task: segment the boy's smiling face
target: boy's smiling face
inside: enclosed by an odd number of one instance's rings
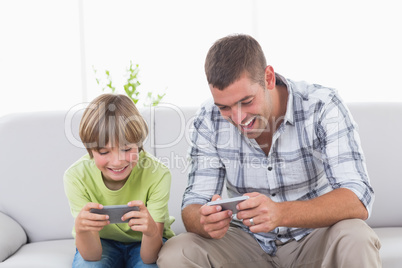
[[[105,185],[112,190],[117,190],[121,188],[124,184],[129,176],[132,170],[137,164],[139,156],[138,146],[135,144],[128,144],[122,147],[113,147],[109,146],[109,142],[105,147],[103,147],[98,150],[93,150],[93,156],[95,163],[97,167],[102,173]]]

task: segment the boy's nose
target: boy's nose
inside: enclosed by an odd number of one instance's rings
[[[113,155],[110,161],[110,162],[115,165],[118,164],[120,164],[123,160],[124,162],[124,154],[117,153],[113,154]]]

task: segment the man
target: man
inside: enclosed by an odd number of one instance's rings
[[[206,58],[205,69],[213,100],[204,104],[194,122],[191,152],[192,169],[189,174],[189,182],[183,198],[182,218],[188,232],[171,239],[166,243],[159,254],[158,265],[164,267],[382,267],[379,255],[380,243],[375,233],[364,221],[370,214],[375,195],[369,181],[364,158],[355,124],[348,110],[335,90],[317,85],[291,81],[274,72],[273,67],[267,65],[262,49],[256,40],[246,35],[233,35],[218,40],[210,49]],[[244,195],[251,197],[237,206],[239,211],[234,218],[231,211],[222,211],[220,206],[206,206],[207,201],[220,199],[225,182],[229,197]]]

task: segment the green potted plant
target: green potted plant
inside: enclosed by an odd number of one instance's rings
[[[130,62],[130,66],[126,69],[127,79],[126,83],[123,85],[124,91],[127,95],[127,96],[131,98],[136,105],[140,99],[144,102],[144,106],[157,106],[161,101],[166,94],[167,93],[161,94],[156,94],[150,91],[145,93],[141,93],[138,88],[141,84],[138,79],[139,69],[139,65],[137,64],[134,66],[131,60]],[[97,84],[102,87],[102,91],[110,91],[115,94],[117,88],[113,85],[111,76],[109,70],[105,70],[105,78],[106,82],[102,83],[103,79],[95,77]],[[98,71],[93,67],[94,72],[96,77]]]

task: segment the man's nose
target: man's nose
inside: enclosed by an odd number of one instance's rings
[[[231,119],[234,123],[238,125],[241,124],[246,117],[246,113],[243,112],[242,109],[241,105],[237,105],[233,107],[232,108],[232,112]]]

